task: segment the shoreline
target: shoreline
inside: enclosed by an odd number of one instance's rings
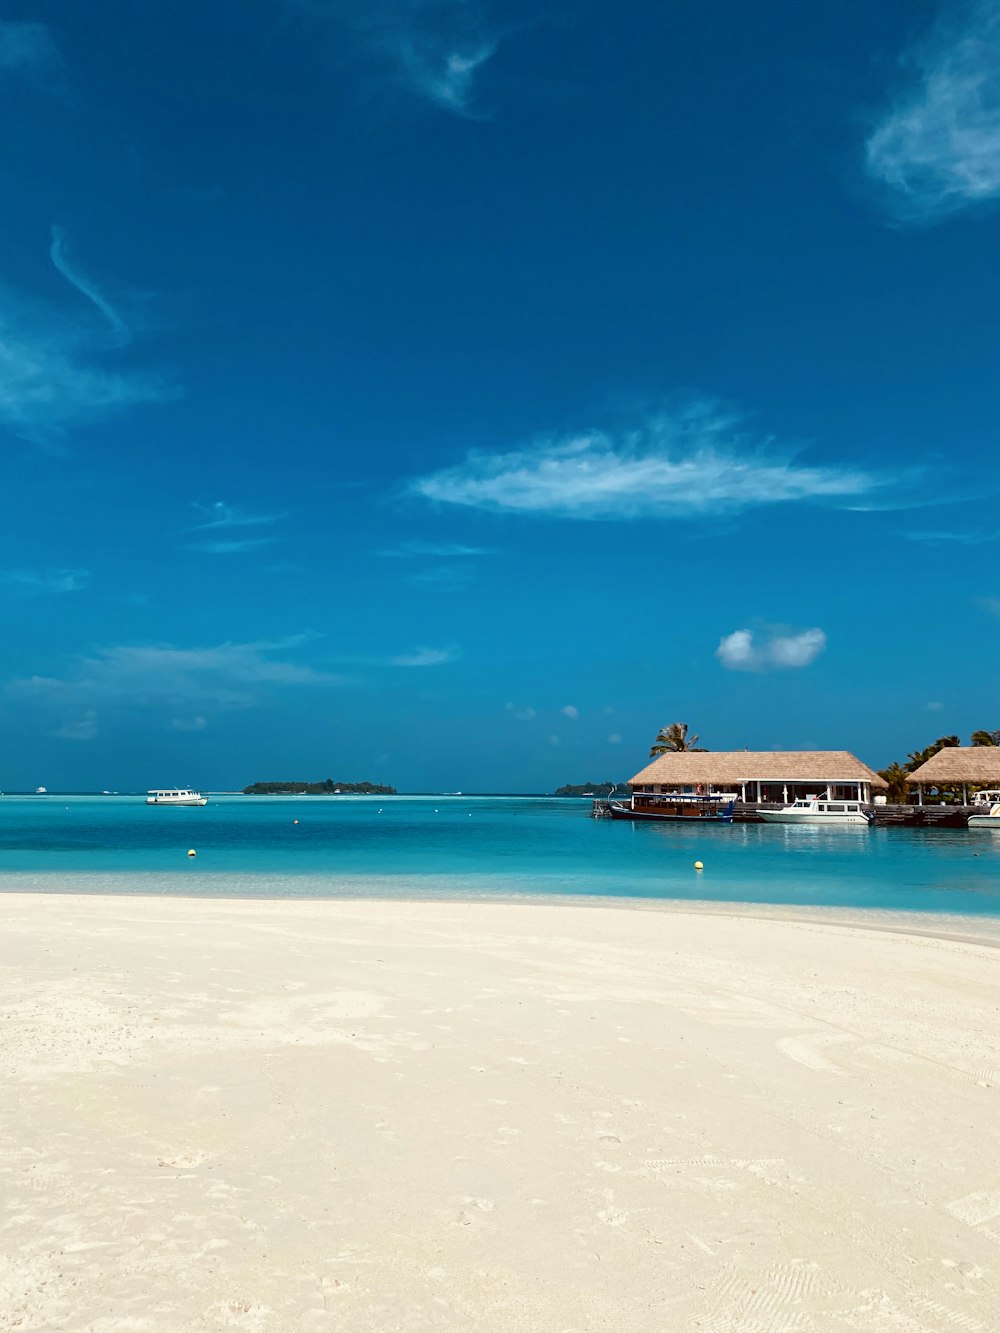
[[[1000,1325],[1000,1172],[994,1162],[1000,1070],[996,938],[920,930],[920,913],[860,920],[851,909],[769,909],[682,900],[217,898],[6,892],[0,950],[0,1063],[10,1095],[0,1101],[0,1215],[5,1237],[0,1286],[11,1327],[95,1333],[223,1333],[412,1333],[424,1329],[598,1333],[760,1329],[826,1333],[845,1328],[967,1329],[985,1333]]]
[[[204,885],[214,879],[229,882],[245,879],[247,875],[197,871],[201,886],[179,893],[172,886],[185,872],[82,872],[63,875],[58,872],[5,872],[0,872],[0,903],[16,898],[65,899],[93,898],[117,901],[168,901],[249,904],[323,905],[337,903],[475,905],[617,909],[634,912],[740,917],[755,920],[825,924],[979,943],[1000,947],[1000,914],[797,903],[776,903],[755,899],[727,899],[586,894],[552,891],[546,893],[486,890],[373,892],[371,878],[340,877],[338,882],[349,886],[347,891],[334,894],[207,892]],[[313,874],[282,877],[258,871],[255,878],[285,883],[329,880]],[[171,889],[121,890],[119,883],[143,878]],[[37,887],[38,881],[57,882],[69,878],[85,882],[79,889]],[[379,886],[392,877],[408,883],[438,882],[436,876],[379,877]]]

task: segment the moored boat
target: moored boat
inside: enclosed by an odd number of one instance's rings
[[[207,798],[197,791],[192,789],[157,789],[148,791],[146,801],[146,805],[189,806],[206,806]]]
[[[975,799],[974,805],[982,807],[983,812],[970,815],[968,819],[968,828],[973,829],[991,829],[995,831],[1000,830],[1000,791],[980,792]],[[992,800],[983,800],[983,796]]]
[[[836,801],[814,798],[806,798],[797,800],[778,810],[758,809],[759,817],[766,822],[788,824],[859,825],[871,825],[872,819],[865,806],[856,801]]]
[[[607,800],[607,810],[612,819],[660,822],[686,822],[704,820],[732,822],[734,799],[720,795],[697,795],[675,794],[658,796],[654,800],[646,799],[641,806],[637,806],[634,795],[629,803]]]

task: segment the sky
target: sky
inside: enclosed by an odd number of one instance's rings
[[[176,784],[223,791],[261,780],[374,780],[412,791],[532,791],[635,774],[660,726],[683,720],[709,749],[848,749],[878,768],[944,734],[998,727],[999,667],[1000,1],[850,0],[823,6],[783,0],[217,0],[7,3],[0,19],[0,611],[0,789],[133,790]]]

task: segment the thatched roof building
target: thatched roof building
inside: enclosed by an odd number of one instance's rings
[[[887,784],[875,772],[848,751],[773,751],[757,752],[744,750],[732,752],[671,752],[657,757],[630,780],[633,791],[656,792],[678,791],[734,794],[745,800],[786,802],[795,798],[818,794],[829,789],[832,799],[858,799],[870,802],[872,789],[884,789]]]
[[[911,784],[922,788],[928,786],[976,786],[1000,789],[1000,747],[988,746],[944,747],[913,772],[908,779]]]

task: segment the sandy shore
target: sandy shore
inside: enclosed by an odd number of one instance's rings
[[[993,1333],[1000,1327],[1000,955],[987,928],[959,922],[946,938],[882,929],[678,909],[470,903],[211,901],[3,894],[0,990],[0,1329],[122,1332],[226,1330],[531,1330],[705,1330],[709,1333],[828,1330]]]

